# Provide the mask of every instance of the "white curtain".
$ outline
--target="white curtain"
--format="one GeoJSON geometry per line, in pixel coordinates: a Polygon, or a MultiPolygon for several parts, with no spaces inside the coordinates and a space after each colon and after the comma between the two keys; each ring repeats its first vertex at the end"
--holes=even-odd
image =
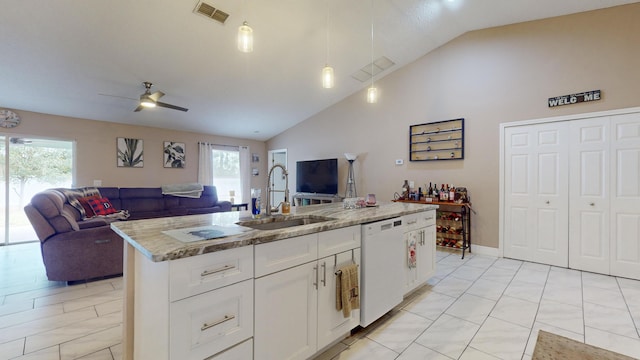
{"type": "Polygon", "coordinates": [[[251,184],[251,155],[250,150],[248,146],[239,146],[239,160],[240,172],[242,195],[242,203],[249,203],[251,198],[250,190],[251,184]]]}
{"type": "Polygon", "coordinates": [[[213,144],[203,143],[199,143],[199,151],[198,174],[198,183],[205,185],[213,185],[213,165],[212,156],[213,144]]]}

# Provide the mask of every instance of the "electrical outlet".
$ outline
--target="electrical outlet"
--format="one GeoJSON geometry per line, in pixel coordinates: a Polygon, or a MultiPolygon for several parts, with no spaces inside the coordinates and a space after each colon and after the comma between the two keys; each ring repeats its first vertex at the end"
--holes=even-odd
{"type": "Polygon", "coordinates": [[[403,165],[404,161],[403,163],[403,159],[396,159],[395,162],[396,165],[403,165]]]}

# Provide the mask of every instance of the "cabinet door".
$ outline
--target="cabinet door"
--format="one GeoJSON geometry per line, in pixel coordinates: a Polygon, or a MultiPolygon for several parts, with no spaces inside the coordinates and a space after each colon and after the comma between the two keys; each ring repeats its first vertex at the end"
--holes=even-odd
{"type": "MultiPolygon", "coordinates": [[[[360,262],[360,248],[356,248],[336,255],[323,258],[319,260],[318,316],[318,350],[319,350],[330,344],[335,340],[346,334],[351,330],[359,325],[360,319],[360,310],[352,310],[349,317],[344,317],[342,310],[336,310],[336,269],[343,265],[349,264],[354,260],[359,266],[360,262]]],[[[358,276],[360,284],[360,270],[358,276]]]]}
{"type": "Polygon", "coordinates": [[[612,117],[611,127],[613,139],[611,149],[611,167],[612,167],[610,192],[611,206],[611,275],[640,279],[640,114],[636,113],[612,117]]]}
{"type": "Polygon", "coordinates": [[[309,263],[271,274],[255,280],[255,312],[254,359],[279,359],[283,360],[306,359],[315,353],[317,348],[317,289],[318,273],[317,260],[309,263]]]}
{"type": "Polygon", "coordinates": [[[418,256],[417,269],[419,286],[423,285],[425,282],[435,274],[436,266],[436,249],[435,238],[436,234],[435,229],[435,224],[421,229],[421,240],[420,245],[418,248],[418,256]]]}
{"type": "Polygon", "coordinates": [[[505,158],[504,256],[564,267],[568,267],[568,138],[568,123],[546,123],[535,125],[505,128],[505,158]]]}
{"type": "Polygon", "coordinates": [[[609,172],[609,147],[610,143],[609,124],[610,118],[600,118],[571,121],[570,126],[570,186],[569,198],[570,202],[569,225],[569,267],[576,269],[608,274],[610,261],[609,246],[610,231],[609,226],[609,172]]]}
{"type": "Polygon", "coordinates": [[[405,276],[405,281],[404,294],[405,294],[415,289],[419,281],[418,266],[420,260],[418,256],[422,239],[421,230],[412,230],[403,234],[404,254],[403,261],[403,265],[405,276]],[[410,265],[410,256],[411,247],[414,247],[415,251],[415,266],[410,265]]]}

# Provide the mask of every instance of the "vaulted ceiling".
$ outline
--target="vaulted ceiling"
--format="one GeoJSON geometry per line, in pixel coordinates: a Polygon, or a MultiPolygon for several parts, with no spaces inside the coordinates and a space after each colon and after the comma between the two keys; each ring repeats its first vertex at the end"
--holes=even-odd
{"type": "Polygon", "coordinates": [[[267,0],[204,0],[208,4],[230,15],[223,24],[194,12],[199,0],[83,0],[2,0],[0,28],[0,107],[89,119],[190,131],[249,139],[266,140],[358,91],[365,103],[365,89],[370,82],[356,79],[353,75],[374,60],[384,56],[396,64],[375,76],[375,81],[468,31],[637,2],[628,0],[267,0]],[[134,113],[145,80],[154,83],[152,91],[160,90],[166,94],[160,101],[188,108],[188,113],[160,107],[134,113]],[[237,29],[245,19],[254,30],[254,52],[241,54],[236,48],[237,29]],[[335,68],[336,86],[332,89],[322,89],[319,74],[326,62],[335,68]]]}

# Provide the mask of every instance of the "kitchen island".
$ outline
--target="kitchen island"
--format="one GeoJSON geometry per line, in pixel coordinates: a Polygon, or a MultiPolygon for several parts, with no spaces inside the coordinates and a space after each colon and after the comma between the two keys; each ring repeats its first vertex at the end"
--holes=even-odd
{"type": "MultiPolygon", "coordinates": [[[[433,211],[438,206],[401,203],[381,203],[375,207],[346,210],[338,203],[292,208],[292,213],[286,216],[276,215],[276,219],[310,219],[318,222],[268,230],[260,230],[237,225],[240,221],[251,220],[249,212],[231,212],[112,223],[112,228],[125,239],[124,260],[124,315],[123,359],[135,359],[204,358],[203,353],[189,352],[208,340],[205,335],[225,338],[218,348],[206,350],[212,355],[230,347],[252,353],[252,344],[244,346],[246,338],[253,338],[254,277],[256,291],[261,290],[259,280],[267,279],[272,274],[283,275],[302,258],[298,250],[304,250],[308,265],[318,279],[320,265],[321,256],[334,259],[337,266],[341,256],[350,256],[352,261],[359,261],[360,225],[391,218],[433,211]],[[219,320],[212,322],[204,321],[208,317],[189,311],[207,308],[223,309],[219,320]],[[180,330],[172,328],[188,321],[202,321],[202,327],[195,330],[188,328],[180,330]],[[226,306],[240,311],[231,315],[223,311],[226,306]],[[272,260],[274,251],[283,257],[272,260]],[[226,299],[222,304],[214,304],[217,299],[226,299]],[[212,264],[220,267],[211,269],[212,264]],[[222,330],[209,331],[218,327],[222,330]]],[[[335,326],[336,331],[344,333],[357,325],[357,320],[335,326]]],[[[305,349],[307,355],[323,349],[314,343],[315,348],[305,349]]],[[[225,359],[225,352],[215,358],[225,359]]],[[[255,316],[260,316],[257,303],[255,316]]],[[[325,275],[324,286],[330,280],[325,275]]],[[[294,285],[296,279],[286,281],[294,285]]]]}

